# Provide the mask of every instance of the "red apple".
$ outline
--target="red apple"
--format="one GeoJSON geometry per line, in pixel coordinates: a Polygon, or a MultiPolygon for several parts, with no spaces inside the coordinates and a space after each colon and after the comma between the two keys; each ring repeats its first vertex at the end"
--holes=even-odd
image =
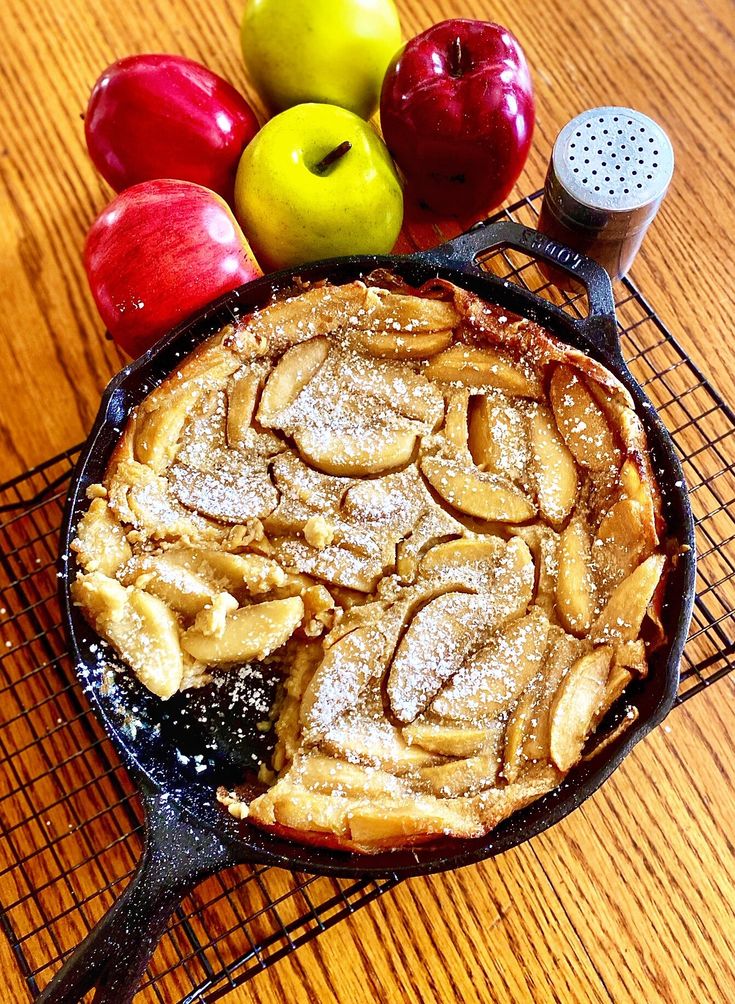
{"type": "Polygon", "coordinates": [[[484,213],[504,201],[523,168],[531,141],[535,115],[531,77],[521,47],[511,32],[495,23],[461,19],[443,21],[409,41],[388,69],[381,95],[381,125],[388,147],[406,177],[410,194],[435,212],[458,217],[484,213]]]}
{"type": "Polygon", "coordinates": [[[238,162],[243,149],[258,130],[258,122],[246,100],[227,82],[204,66],[182,56],[154,54],[130,56],[115,62],[104,71],[93,87],[85,117],[85,136],[91,158],[102,175],[117,192],[142,181],[159,178],[176,178],[193,182],[214,190],[227,199],[231,198],[238,162]]]}
{"type": "Polygon", "coordinates": [[[140,355],[168,330],[218,296],[263,274],[241,230],[224,199],[206,188],[188,182],[164,179],[144,182],[120,193],[95,220],[86,239],[84,258],[89,283],[100,314],[116,343],[132,356],[140,355]]]}

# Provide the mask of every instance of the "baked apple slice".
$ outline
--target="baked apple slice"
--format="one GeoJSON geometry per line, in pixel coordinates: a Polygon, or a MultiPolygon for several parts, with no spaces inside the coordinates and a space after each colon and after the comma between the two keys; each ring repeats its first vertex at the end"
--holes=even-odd
{"type": "Polygon", "coordinates": [[[534,572],[530,552],[521,540],[508,541],[505,551],[492,569],[486,581],[484,593],[474,594],[455,591],[441,594],[421,608],[409,625],[396,651],[387,681],[387,692],[393,713],[399,722],[408,724],[424,711],[445,681],[452,677],[472,651],[480,648],[487,639],[507,621],[525,612],[532,594],[534,572]]]}
{"type": "Polygon", "coordinates": [[[416,770],[443,761],[443,757],[414,745],[409,745],[402,736],[401,731],[385,719],[382,711],[368,694],[359,708],[347,712],[338,718],[322,738],[321,748],[331,755],[348,762],[366,764],[398,776],[414,774],[416,770]]]}
{"type": "Polygon", "coordinates": [[[502,775],[510,783],[515,782],[528,762],[524,754],[524,745],[529,738],[535,736],[534,731],[538,724],[539,706],[543,682],[535,678],[527,687],[509,715],[504,740],[502,760],[502,775]]]}
{"type": "Polygon", "coordinates": [[[349,825],[352,842],[364,848],[377,850],[415,838],[438,837],[450,833],[454,836],[467,838],[480,835],[482,829],[478,816],[469,800],[462,798],[455,799],[447,798],[440,799],[424,795],[382,801],[363,803],[349,812],[349,825]]]}
{"type": "Polygon", "coordinates": [[[497,749],[492,752],[454,761],[450,763],[424,768],[419,771],[419,777],[426,784],[433,795],[442,798],[455,798],[461,796],[471,796],[496,785],[500,763],[497,749]]]}
{"type": "Polygon", "coordinates": [[[549,644],[542,669],[538,695],[530,718],[520,758],[520,768],[525,764],[538,762],[545,763],[550,759],[550,714],[553,701],[562,680],[568,673],[572,665],[591,650],[591,645],[586,641],[578,639],[556,626],[551,626],[549,633],[549,644]]]}
{"type": "Polygon", "coordinates": [[[524,522],[532,518],[536,512],[533,502],[518,488],[505,478],[473,468],[457,460],[425,455],[420,462],[421,470],[432,487],[449,506],[468,515],[490,521],[516,523],[524,522]]]}
{"type": "Polygon", "coordinates": [[[606,595],[634,570],[636,566],[650,554],[652,548],[646,538],[644,507],[634,499],[626,497],[615,503],[603,517],[598,528],[593,548],[600,586],[606,595]]]}
{"type": "Polygon", "coordinates": [[[241,363],[235,355],[221,346],[215,345],[202,350],[179,370],[182,379],[172,387],[170,383],[152,393],[140,407],[135,424],[134,443],[134,459],[149,466],[156,474],[164,471],[174,458],[182,431],[198,404],[240,367],[241,363]]]}
{"type": "Polygon", "coordinates": [[[88,572],[99,571],[108,576],[114,576],[115,572],[131,558],[132,551],[124,529],[104,497],[97,497],[92,499],[86,512],[78,524],[76,536],[71,545],[82,568],[88,572]]]}
{"type": "Polygon", "coordinates": [[[453,330],[445,330],[418,332],[403,331],[399,332],[360,330],[350,331],[349,344],[352,348],[378,358],[402,360],[419,360],[428,359],[449,347],[453,340],[453,330]]]}
{"type": "Polygon", "coordinates": [[[266,428],[278,427],[284,422],[284,414],[304,388],[314,377],[326,360],[330,349],[330,342],[322,336],[298,343],[285,352],[268,378],[261,396],[257,414],[258,422],[266,428]]]}
{"type": "Polygon", "coordinates": [[[633,678],[633,673],[625,667],[613,661],[605,687],[603,695],[592,724],[595,729],[613,705],[622,695],[633,678]]]}
{"type": "Polygon", "coordinates": [[[410,745],[416,745],[427,751],[441,756],[467,758],[478,754],[486,747],[496,742],[497,737],[491,729],[428,721],[424,719],[418,719],[403,728],[403,736],[410,745]]]}
{"type": "Polygon", "coordinates": [[[531,551],[536,568],[536,581],[534,603],[542,609],[550,620],[556,620],[556,597],[558,570],[559,534],[543,523],[535,523],[525,526],[513,527],[511,532],[525,542],[531,551]]]}
{"type": "Polygon", "coordinates": [[[486,829],[492,829],[514,812],[519,811],[545,793],[558,786],[564,776],[551,765],[545,764],[527,768],[516,781],[499,788],[488,789],[471,799],[486,829]]]}
{"type": "Polygon", "coordinates": [[[434,714],[452,721],[488,722],[514,704],[522,692],[540,671],[546,647],[549,624],[547,617],[538,607],[533,607],[528,615],[509,624],[465,662],[447,686],[432,703],[431,709],[434,714]]]}
{"type": "Polygon", "coordinates": [[[450,591],[432,600],[415,615],[397,649],[388,678],[387,691],[393,713],[399,722],[410,723],[427,707],[443,683],[457,671],[475,644],[477,636],[493,613],[493,605],[487,596],[450,591]]]}
{"type": "Polygon", "coordinates": [[[458,572],[470,573],[479,566],[494,567],[506,551],[506,543],[502,538],[493,536],[474,537],[465,537],[439,543],[427,550],[419,564],[419,575],[426,578],[444,578],[448,575],[459,578],[458,572]]]}
{"type": "Polygon", "coordinates": [[[397,331],[413,333],[421,333],[453,330],[460,322],[460,317],[453,302],[416,296],[410,294],[391,292],[375,287],[369,287],[365,296],[364,311],[357,311],[357,324],[376,331],[397,331]]]}
{"type": "Polygon", "coordinates": [[[590,631],[590,639],[596,642],[626,642],[635,640],[639,636],[643,619],[654,595],[663,571],[666,559],[664,555],[657,554],[649,557],[618,585],[613,591],[606,605],[592,625],[590,631]]]}
{"type": "Polygon", "coordinates": [[[171,557],[171,552],[165,552],[159,555],[145,555],[134,558],[120,571],[120,580],[125,585],[134,585],[158,597],[174,610],[189,618],[194,618],[199,611],[207,605],[212,605],[219,594],[223,592],[218,586],[212,573],[187,568],[171,557]]]}
{"type": "Polygon", "coordinates": [[[578,491],[578,479],[575,461],[560,434],[550,410],[540,405],[532,413],[529,421],[530,437],[530,455],[532,460],[538,507],[543,517],[557,528],[564,522],[574,506],[578,491]]]}
{"type": "Polygon", "coordinates": [[[469,419],[469,449],[475,463],[490,473],[499,475],[513,481],[523,480],[530,464],[530,451],[527,416],[509,397],[480,395],[473,398],[469,419]]]}
{"type": "Polygon", "coordinates": [[[349,432],[322,428],[302,428],[294,433],[294,440],[301,455],[306,462],[327,474],[348,477],[355,477],[383,473],[401,468],[411,461],[418,437],[413,429],[369,426],[349,432]]]}
{"type": "Polygon", "coordinates": [[[301,706],[301,721],[306,735],[312,738],[323,733],[344,712],[356,706],[361,694],[370,680],[381,675],[390,653],[386,653],[387,642],[378,624],[367,623],[348,632],[327,648],[323,659],[305,692],[301,706]]]}
{"type": "Polygon", "coordinates": [[[566,772],[578,761],[586,739],[592,727],[595,715],[603,700],[613,654],[611,646],[600,646],[574,663],[562,680],[552,705],[550,716],[550,753],[552,761],[562,771],[566,772]]]}
{"type": "Polygon", "coordinates": [[[554,370],[550,384],[550,396],[555,418],[560,431],[575,460],[583,467],[593,471],[617,469],[621,463],[621,455],[612,430],[605,415],[589,390],[582,375],[570,366],[558,365],[554,370]]]}
{"type": "Polygon", "coordinates": [[[583,636],[588,632],[595,613],[595,590],[591,567],[592,557],[588,530],[585,522],[580,518],[573,518],[562,533],[559,541],[558,562],[558,573],[556,595],[556,609],[561,623],[569,632],[578,636],[583,636]]]}
{"type": "Polygon", "coordinates": [[[248,434],[252,431],[252,423],[262,382],[262,373],[248,368],[234,377],[227,396],[226,435],[227,445],[234,449],[247,445],[248,434]]]}
{"type": "Polygon", "coordinates": [[[657,547],[659,540],[657,529],[657,510],[653,494],[653,474],[648,459],[638,455],[626,457],[620,471],[620,480],[624,493],[631,499],[635,500],[641,507],[641,515],[640,528],[648,552],[652,552],[657,547]],[[646,477],[641,473],[646,470],[646,477]]]}
{"type": "Polygon", "coordinates": [[[78,577],[72,585],[71,592],[74,602],[82,606],[93,621],[95,628],[114,648],[123,661],[127,663],[144,686],[165,701],[179,690],[184,672],[184,662],[179,639],[179,627],[173,612],[162,600],[135,588],[125,588],[118,581],[99,572],[94,572],[78,577]]]}
{"type": "Polygon", "coordinates": [[[450,383],[458,383],[469,387],[498,389],[510,395],[538,398],[542,396],[542,388],[538,377],[528,365],[487,347],[480,348],[458,344],[431,359],[424,372],[431,380],[450,383]]]}
{"type": "Polygon", "coordinates": [[[442,431],[442,437],[456,455],[471,460],[468,450],[468,410],[470,398],[469,392],[466,388],[454,389],[448,393],[444,427],[442,431]]]}
{"type": "Polygon", "coordinates": [[[181,646],[193,657],[208,665],[261,660],[284,644],[300,624],[304,613],[304,607],[300,596],[264,602],[240,608],[227,617],[225,628],[221,636],[208,635],[195,627],[189,629],[182,635],[181,646]]]}
{"type": "Polygon", "coordinates": [[[335,794],[352,798],[365,798],[376,799],[388,796],[399,796],[410,794],[410,787],[406,782],[387,772],[366,765],[350,763],[315,752],[308,752],[296,758],[290,773],[291,778],[310,790],[326,794],[335,794]]]}

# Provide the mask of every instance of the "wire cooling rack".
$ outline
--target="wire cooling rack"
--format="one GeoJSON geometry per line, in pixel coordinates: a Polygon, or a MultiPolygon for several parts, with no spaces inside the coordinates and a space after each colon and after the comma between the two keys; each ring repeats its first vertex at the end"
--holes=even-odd
{"type": "MultiPolygon", "coordinates": [[[[56,597],[57,536],[67,484],[79,449],[74,448],[0,486],[0,778],[0,920],[32,998],[48,983],[64,955],[78,943],[114,901],[131,874],[141,851],[142,819],[140,805],[123,768],[82,695],[66,653],[56,597]]],[[[699,562],[697,604],[683,661],[680,703],[735,668],[735,415],[688,357],[632,283],[626,280],[615,289],[623,354],[665,420],[681,453],[697,524],[699,562]]],[[[351,881],[291,874],[277,869],[242,866],[203,882],[179,908],[156,954],[140,997],[145,1001],[209,1004],[396,884],[396,879],[351,881]]],[[[584,313],[584,297],[562,293],[522,254],[501,249],[484,263],[488,269],[520,283],[576,314],[584,313]]],[[[404,236],[405,249],[434,244],[448,235],[432,227],[413,226],[404,236]]],[[[538,192],[498,216],[534,225],[539,203],[538,192]]]]}

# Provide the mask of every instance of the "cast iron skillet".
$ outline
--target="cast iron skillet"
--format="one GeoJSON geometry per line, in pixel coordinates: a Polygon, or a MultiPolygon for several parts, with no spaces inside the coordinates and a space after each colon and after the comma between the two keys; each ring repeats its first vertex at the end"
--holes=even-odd
{"type": "MultiPolygon", "coordinates": [[[[670,437],[649,401],[626,367],[620,352],[610,280],[602,267],[532,230],[510,222],[487,223],[435,249],[410,256],[356,257],[331,260],[267,276],[222,297],[182,325],[118,375],[107,388],[97,420],[75,470],[61,536],[61,602],[77,671],[95,710],[143,797],[146,819],[146,848],[134,877],[114,906],[71,956],[38,1000],[44,1004],[72,1004],[96,987],[95,1002],[129,1003],[170,915],[184,894],[203,878],[237,862],[263,863],[295,870],[340,876],[419,875],[466,865],[512,848],[562,819],[598,788],[629,752],[670,711],[677,691],[679,662],[688,629],[694,596],[695,556],[693,522],[680,464],[670,437]],[[234,820],[213,798],[217,784],[235,785],[262,750],[262,737],[253,725],[263,715],[241,706],[230,709],[227,688],[207,688],[161,702],[126,674],[115,674],[113,684],[101,664],[99,640],[70,601],[69,588],[77,570],[70,546],[79,517],[86,508],[85,488],[100,479],[128,414],[192,348],[233,318],[267,303],[275,291],[292,286],[294,276],[344,283],[378,268],[389,268],[415,287],[439,275],[511,311],[541,323],[566,342],[580,348],[607,366],[631,392],[649,439],[662,492],[669,532],[682,549],[669,580],[664,618],[669,643],[654,656],[649,676],[628,689],[624,703],[637,709],[637,717],[573,769],[563,785],[509,819],[486,838],[443,841],[368,857],[295,843],[234,820]],[[475,263],[479,254],[500,246],[511,246],[572,273],[587,289],[591,316],[579,321],[517,285],[483,272],[475,263]],[[233,744],[232,730],[243,722],[253,731],[233,744]]],[[[611,728],[617,724],[615,708],[608,719],[611,728]]]]}

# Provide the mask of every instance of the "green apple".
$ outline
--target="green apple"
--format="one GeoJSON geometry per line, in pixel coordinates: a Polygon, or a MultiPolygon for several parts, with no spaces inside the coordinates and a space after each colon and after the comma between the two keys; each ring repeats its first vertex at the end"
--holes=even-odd
{"type": "Polygon", "coordinates": [[[303,102],[329,103],[345,107],[367,120],[376,110],[386,69],[401,44],[401,32],[398,14],[393,0],[247,0],[241,27],[242,49],[246,66],[259,92],[272,109],[281,110],[303,102]]]}
{"type": "Polygon", "coordinates": [[[381,254],[390,252],[402,227],[403,197],[400,182],[386,147],[371,126],[355,114],[333,105],[312,103],[295,106],[270,120],[243,151],[235,182],[235,214],[261,262],[272,268],[285,268],[324,258],[355,254],[381,254]]]}

